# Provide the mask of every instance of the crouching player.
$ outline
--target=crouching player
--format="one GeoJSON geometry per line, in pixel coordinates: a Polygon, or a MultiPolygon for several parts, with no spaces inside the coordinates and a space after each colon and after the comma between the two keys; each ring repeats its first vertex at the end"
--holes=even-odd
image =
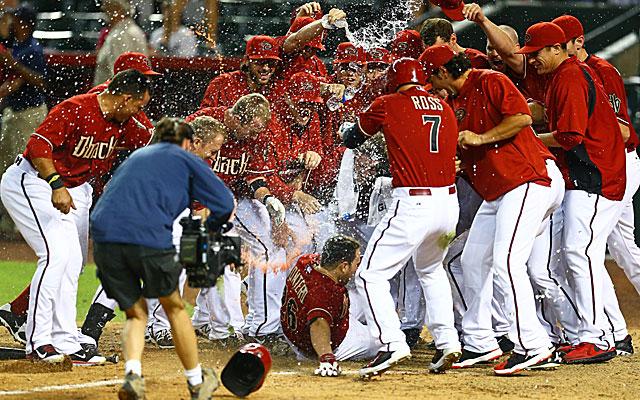
{"type": "Polygon", "coordinates": [[[350,318],[349,309],[349,297],[345,286],[355,272],[360,262],[360,243],[353,238],[343,235],[337,235],[328,239],[322,249],[322,254],[311,254],[300,257],[296,265],[291,271],[286,282],[281,309],[281,323],[285,335],[298,355],[312,358],[319,357],[320,363],[314,374],[322,376],[340,376],[341,370],[338,361],[350,359],[367,359],[377,354],[377,346],[374,339],[369,333],[367,327],[354,318],[350,318]]]}

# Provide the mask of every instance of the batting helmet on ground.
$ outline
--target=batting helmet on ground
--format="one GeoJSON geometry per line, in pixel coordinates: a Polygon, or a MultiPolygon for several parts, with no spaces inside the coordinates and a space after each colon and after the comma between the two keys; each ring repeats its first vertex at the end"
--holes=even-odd
{"type": "Polygon", "coordinates": [[[262,385],[271,366],[271,356],[267,349],[262,345],[255,343],[249,343],[238,350],[231,358],[223,370],[221,376],[222,383],[230,392],[239,397],[244,397],[253,392],[258,390],[262,385]]]}

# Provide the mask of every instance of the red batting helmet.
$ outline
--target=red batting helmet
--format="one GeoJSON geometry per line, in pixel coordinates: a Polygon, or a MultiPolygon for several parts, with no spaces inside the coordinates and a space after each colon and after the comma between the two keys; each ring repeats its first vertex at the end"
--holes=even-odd
{"type": "Polygon", "coordinates": [[[306,72],[300,72],[295,74],[290,78],[287,89],[290,97],[294,102],[313,102],[322,103],[323,99],[320,95],[320,81],[314,76],[306,72]]]}
{"type": "Polygon", "coordinates": [[[399,58],[408,57],[418,59],[420,55],[424,50],[424,45],[418,32],[414,30],[410,30],[403,30],[396,33],[391,43],[391,53],[394,57],[399,58]]]}
{"type": "Polygon", "coordinates": [[[393,93],[401,86],[405,84],[412,84],[425,85],[427,81],[427,78],[423,69],[422,65],[418,60],[410,58],[402,58],[395,61],[388,70],[386,76],[386,93],[393,93]]]}
{"type": "Polygon", "coordinates": [[[272,364],[271,357],[267,349],[262,345],[255,343],[248,343],[241,348],[231,357],[221,374],[221,380],[223,384],[230,392],[239,397],[244,397],[257,390],[261,387],[272,364]]]}
{"type": "MultiPolygon", "coordinates": [[[[294,20],[289,30],[289,33],[294,33],[298,31],[307,25],[316,21],[316,19],[309,17],[299,17],[294,20]]],[[[308,42],[307,41],[306,46],[314,47],[322,51],[326,50],[322,43],[324,36],[324,29],[321,33],[308,42]]]]}
{"type": "Polygon", "coordinates": [[[162,74],[152,70],[152,68],[149,59],[144,54],[132,52],[126,52],[119,56],[116,60],[114,64],[114,74],[130,69],[135,69],[141,72],[146,75],[162,75],[162,74]]]}
{"type": "Polygon", "coordinates": [[[441,8],[446,15],[453,20],[458,21],[463,21],[465,18],[464,13],[463,15],[462,10],[465,4],[462,0],[430,0],[431,3],[441,8]]]}

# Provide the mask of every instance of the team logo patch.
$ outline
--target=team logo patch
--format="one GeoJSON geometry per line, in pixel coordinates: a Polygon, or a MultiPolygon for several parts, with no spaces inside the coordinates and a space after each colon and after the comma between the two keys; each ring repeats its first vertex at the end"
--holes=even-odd
{"type": "Polygon", "coordinates": [[[300,88],[304,91],[312,91],[314,90],[314,86],[313,83],[309,82],[304,82],[300,85],[303,86],[300,88]]]}
{"type": "Polygon", "coordinates": [[[150,69],[151,69],[151,65],[149,59],[145,57],[143,59],[143,63],[150,69]]]}
{"type": "Polygon", "coordinates": [[[261,42],[260,45],[265,51],[268,51],[273,49],[273,44],[269,42],[261,42]]]}
{"type": "Polygon", "coordinates": [[[527,43],[531,41],[531,37],[527,32],[524,37],[525,43],[527,43]]]}
{"type": "Polygon", "coordinates": [[[400,42],[396,45],[399,50],[404,50],[402,51],[408,50],[409,46],[407,42],[400,42]]]}
{"type": "Polygon", "coordinates": [[[382,58],[382,52],[381,52],[378,50],[371,50],[370,53],[371,57],[378,59],[382,58]]]}
{"type": "Polygon", "coordinates": [[[345,49],[345,53],[348,55],[357,55],[357,49],[354,47],[349,47],[345,49]]]}
{"type": "Polygon", "coordinates": [[[458,122],[461,122],[466,116],[466,111],[464,108],[460,108],[455,111],[455,115],[458,122]]]}

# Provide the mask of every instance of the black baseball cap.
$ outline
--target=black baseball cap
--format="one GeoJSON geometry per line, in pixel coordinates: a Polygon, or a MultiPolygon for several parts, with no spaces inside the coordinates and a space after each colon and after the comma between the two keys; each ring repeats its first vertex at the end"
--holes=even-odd
{"type": "Polygon", "coordinates": [[[37,12],[31,5],[27,4],[23,4],[13,9],[9,9],[5,12],[18,18],[24,22],[29,23],[32,25],[35,25],[37,20],[37,12]]]}

